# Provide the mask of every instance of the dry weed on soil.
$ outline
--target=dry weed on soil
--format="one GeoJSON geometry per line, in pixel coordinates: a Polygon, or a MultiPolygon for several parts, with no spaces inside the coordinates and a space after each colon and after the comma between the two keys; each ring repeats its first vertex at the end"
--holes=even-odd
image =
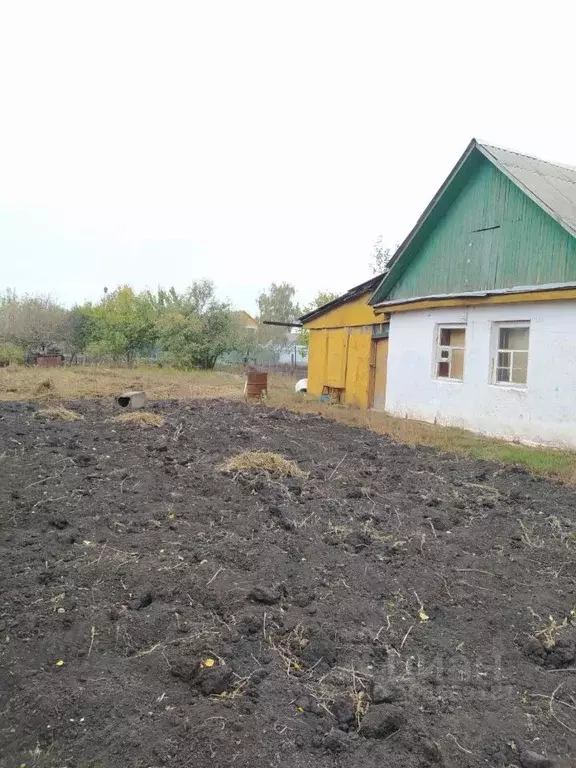
{"type": "Polygon", "coordinates": [[[36,418],[51,421],[69,421],[67,422],[81,420],[82,416],[76,412],[61,406],[55,406],[38,409],[34,414],[36,418]]]}
{"type": "Polygon", "coordinates": [[[303,477],[305,473],[302,471],[294,461],[285,459],[281,454],[266,451],[248,451],[237,455],[224,462],[220,467],[221,471],[226,472],[250,472],[265,471],[273,475],[285,477],[303,477]]]}
{"type": "Polygon", "coordinates": [[[164,423],[163,417],[158,414],[144,411],[136,411],[123,413],[112,418],[112,422],[127,424],[134,424],[140,426],[146,426],[161,427],[164,423]]]}

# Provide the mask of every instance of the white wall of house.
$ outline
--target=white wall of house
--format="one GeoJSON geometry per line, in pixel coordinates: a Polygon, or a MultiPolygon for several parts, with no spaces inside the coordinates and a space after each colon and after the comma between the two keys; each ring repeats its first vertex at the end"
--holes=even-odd
{"type": "Polygon", "coordinates": [[[555,301],[409,311],[391,314],[386,401],[386,410],[395,415],[461,427],[494,436],[534,443],[576,447],[576,302],[555,301]],[[493,357],[495,353],[497,333],[495,323],[530,321],[527,382],[526,386],[493,383],[493,357]],[[435,368],[437,333],[439,324],[466,324],[463,381],[436,378],[435,368]]]}

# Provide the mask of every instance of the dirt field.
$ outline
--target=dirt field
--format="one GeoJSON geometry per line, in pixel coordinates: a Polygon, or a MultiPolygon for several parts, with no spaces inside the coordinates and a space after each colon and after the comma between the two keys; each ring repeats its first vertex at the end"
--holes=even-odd
{"type": "MultiPolygon", "coordinates": [[[[159,400],[190,398],[225,398],[229,400],[243,400],[244,378],[242,373],[225,371],[181,371],[141,366],[134,368],[104,368],[96,366],[72,366],[48,369],[11,366],[0,370],[0,401],[24,401],[57,402],[69,399],[82,398],[109,397],[130,389],[144,389],[151,398],[159,400]]],[[[537,475],[559,480],[576,488],[576,452],[532,447],[484,437],[462,429],[440,426],[402,418],[396,418],[381,412],[330,405],[318,402],[317,398],[297,396],[294,390],[295,379],[293,375],[270,373],[267,404],[301,413],[320,413],[329,419],[353,426],[364,427],[389,436],[402,443],[430,446],[478,459],[486,459],[524,466],[537,475]]]]}
{"type": "Polygon", "coordinates": [[[154,405],[150,410],[166,421],[159,427],[114,422],[112,400],[66,402],[83,419],[70,422],[37,418],[37,405],[0,403],[1,671],[0,767],[76,768],[236,767],[241,768],[362,768],[446,766],[572,766],[576,765],[576,491],[496,464],[393,443],[386,437],[319,418],[227,401],[185,401],[154,405]],[[305,475],[289,477],[246,471],[223,472],[221,463],[246,450],[276,452],[293,461],[305,475]]]}

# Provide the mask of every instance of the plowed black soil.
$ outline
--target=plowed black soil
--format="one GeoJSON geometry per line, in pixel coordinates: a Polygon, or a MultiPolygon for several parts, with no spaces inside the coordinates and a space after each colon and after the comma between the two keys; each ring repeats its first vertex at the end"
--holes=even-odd
{"type": "Polygon", "coordinates": [[[42,423],[27,404],[0,404],[1,564],[0,642],[2,673],[0,696],[1,766],[152,768],[162,766],[367,768],[433,766],[515,766],[576,764],[576,520],[574,491],[500,466],[392,443],[386,438],[314,417],[219,401],[157,404],[152,408],[167,419],[163,428],[145,428],[111,423],[112,402],[68,403],[84,416],[83,421],[42,423]],[[221,461],[246,449],[276,451],[297,462],[308,475],[302,479],[221,473],[221,461]]]}

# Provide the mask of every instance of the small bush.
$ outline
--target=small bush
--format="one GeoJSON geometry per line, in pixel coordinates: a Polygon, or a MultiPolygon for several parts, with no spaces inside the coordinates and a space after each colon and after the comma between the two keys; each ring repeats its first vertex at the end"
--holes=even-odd
{"type": "Polygon", "coordinates": [[[55,406],[42,409],[35,412],[34,417],[48,421],[65,421],[70,422],[80,420],[83,418],[80,414],[60,406],[55,406]]]}
{"type": "Polygon", "coordinates": [[[147,426],[160,427],[164,425],[164,420],[160,415],[142,411],[131,412],[123,413],[113,418],[112,421],[122,423],[135,424],[141,426],[147,426]]]}
{"type": "Polygon", "coordinates": [[[275,475],[290,477],[303,477],[305,474],[294,461],[286,459],[279,454],[271,452],[248,451],[233,457],[219,467],[222,472],[237,472],[258,471],[263,470],[275,475]]]}
{"type": "Polygon", "coordinates": [[[19,365],[23,364],[25,357],[23,348],[11,343],[0,343],[0,365],[14,364],[19,365]]]}

